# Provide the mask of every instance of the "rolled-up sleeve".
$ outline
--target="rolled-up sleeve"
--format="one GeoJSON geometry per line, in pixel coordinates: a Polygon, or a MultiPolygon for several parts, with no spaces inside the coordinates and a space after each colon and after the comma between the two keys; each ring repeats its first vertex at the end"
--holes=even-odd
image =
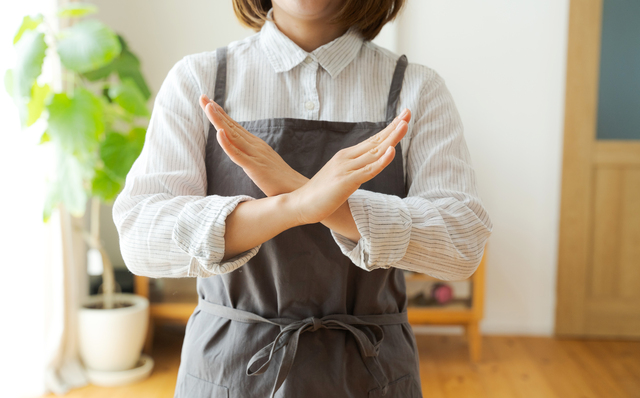
{"type": "Polygon", "coordinates": [[[205,151],[207,127],[206,117],[199,106],[199,98],[203,89],[193,74],[187,57],[178,62],[171,70],[162,85],[156,98],[143,149],[127,176],[124,188],[115,201],[112,214],[119,236],[121,252],[127,268],[134,274],[151,277],[205,277],[230,272],[240,267],[259,251],[261,244],[222,262],[225,246],[224,236],[226,218],[240,202],[255,199],[247,195],[230,196],[206,195],[207,185],[205,162],[205,151]]]}
{"type": "Polygon", "coordinates": [[[360,189],[350,196],[348,203],[361,238],[357,243],[331,230],[332,235],[343,253],[350,258],[355,265],[368,271],[393,267],[426,274],[442,280],[459,280],[467,278],[475,272],[483,256],[485,244],[491,233],[493,226],[478,194],[475,173],[463,133],[463,125],[452,97],[440,75],[434,74],[421,90],[417,105],[412,111],[415,119],[411,121],[409,143],[406,163],[406,179],[409,189],[405,198],[360,189]]]}

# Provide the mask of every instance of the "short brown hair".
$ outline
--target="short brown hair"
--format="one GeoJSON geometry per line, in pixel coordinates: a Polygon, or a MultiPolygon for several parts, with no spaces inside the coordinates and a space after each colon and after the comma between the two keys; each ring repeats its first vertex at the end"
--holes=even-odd
{"type": "MultiPolygon", "coordinates": [[[[376,37],[384,25],[394,19],[404,4],[405,0],[346,0],[344,5],[332,21],[345,27],[356,26],[363,36],[365,40],[371,40],[376,37]]],[[[272,6],[272,0],[233,0],[233,5],[235,13],[240,22],[247,26],[256,30],[260,30],[266,19],[267,13],[272,6]]]]}

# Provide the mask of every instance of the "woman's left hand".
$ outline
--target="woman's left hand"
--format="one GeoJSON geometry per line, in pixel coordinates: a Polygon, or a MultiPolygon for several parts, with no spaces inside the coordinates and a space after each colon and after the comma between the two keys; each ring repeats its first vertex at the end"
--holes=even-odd
{"type": "Polygon", "coordinates": [[[292,192],[305,184],[309,179],[292,169],[280,156],[275,150],[264,141],[249,132],[228,116],[220,106],[203,94],[200,98],[200,104],[208,118],[217,130],[217,139],[222,148],[232,161],[241,167],[256,185],[268,196],[272,196],[292,192]]]}

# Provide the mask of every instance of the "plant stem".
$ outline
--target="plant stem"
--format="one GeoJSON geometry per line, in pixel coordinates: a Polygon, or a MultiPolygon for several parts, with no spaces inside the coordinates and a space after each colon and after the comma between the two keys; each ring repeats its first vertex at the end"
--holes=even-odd
{"type": "Polygon", "coordinates": [[[101,203],[100,199],[96,197],[91,197],[91,208],[90,225],[91,229],[90,238],[90,245],[100,251],[102,257],[103,269],[103,287],[104,309],[111,309],[114,307],[115,277],[113,266],[100,239],[99,231],[100,221],[100,209],[101,203]]]}

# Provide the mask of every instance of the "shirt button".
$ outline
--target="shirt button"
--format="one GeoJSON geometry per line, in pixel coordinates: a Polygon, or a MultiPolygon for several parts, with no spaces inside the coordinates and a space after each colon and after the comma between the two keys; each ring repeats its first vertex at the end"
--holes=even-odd
{"type": "Polygon", "coordinates": [[[315,105],[312,101],[308,101],[305,103],[305,107],[309,110],[310,110],[314,109],[315,105]]]}
{"type": "Polygon", "coordinates": [[[309,64],[313,62],[313,59],[309,56],[307,56],[304,60],[305,65],[306,64],[309,64]]]}

